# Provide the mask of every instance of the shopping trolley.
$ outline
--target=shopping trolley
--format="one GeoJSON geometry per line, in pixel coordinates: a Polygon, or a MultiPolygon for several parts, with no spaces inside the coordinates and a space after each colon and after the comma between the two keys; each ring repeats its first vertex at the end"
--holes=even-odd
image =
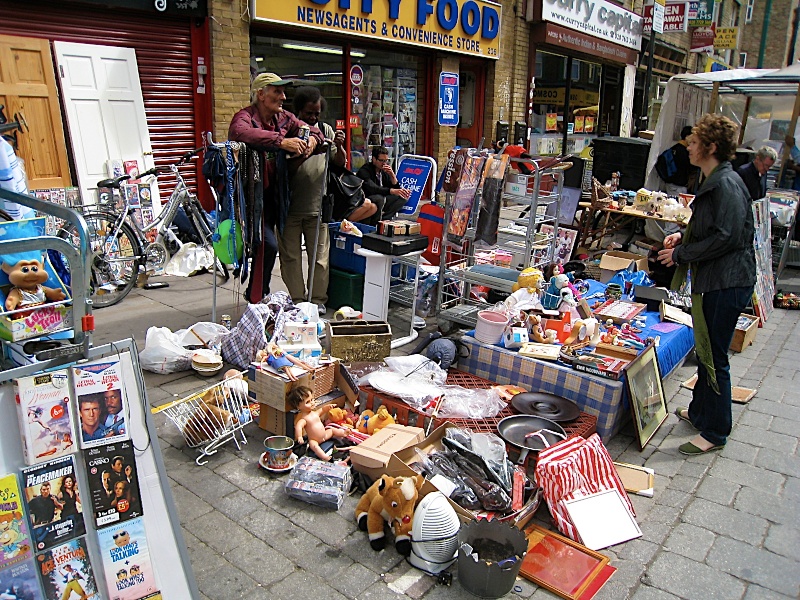
{"type": "Polygon", "coordinates": [[[246,444],[247,440],[242,430],[244,426],[253,421],[253,417],[249,407],[247,384],[240,376],[243,372],[186,397],[152,409],[153,414],[164,413],[178,428],[189,448],[196,448],[200,453],[196,460],[197,465],[202,465],[209,461],[202,459],[217,452],[219,447],[231,440],[236,443],[237,449],[241,448],[240,444],[246,444]]]}

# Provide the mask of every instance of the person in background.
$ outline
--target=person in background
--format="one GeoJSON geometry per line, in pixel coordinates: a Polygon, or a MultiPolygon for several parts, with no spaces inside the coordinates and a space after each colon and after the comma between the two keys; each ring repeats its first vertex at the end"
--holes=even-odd
{"type": "Polygon", "coordinates": [[[777,159],[777,152],[772,148],[768,146],[762,146],[756,153],[755,158],[750,162],[738,168],[736,172],[741,178],[745,184],[749,192],[751,200],[758,200],[766,196],[767,173],[777,159]]]}
{"type": "Polygon", "coordinates": [[[389,152],[386,147],[381,146],[372,148],[371,162],[363,165],[355,174],[365,182],[363,188],[364,192],[368,199],[379,208],[369,223],[375,225],[378,221],[393,219],[411,195],[411,191],[401,187],[390,163],[389,152]]]}
{"type": "MultiPolygon", "coordinates": [[[[307,300],[306,283],[303,276],[302,259],[302,242],[304,238],[307,254],[308,284],[312,289],[311,302],[317,304],[320,315],[326,314],[327,291],[329,276],[329,239],[327,223],[322,223],[317,234],[318,217],[321,206],[322,193],[325,188],[325,154],[318,154],[297,160],[302,161],[290,179],[291,200],[283,233],[278,236],[281,275],[294,304],[307,300]],[[313,244],[318,235],[316,255],[313,250],[313,244]],[[313,283],[311,279],[312,264],[315,258],[313,283]]],[[[293,108],[296,115],[310,126],[317,126],[322,132],[326,140],[332,140],[331,162],[341,167],[345,167],[346,153],[344,146],[345,136],[343,131],[334,131],[330,125],[319,121],[320,114],[325,112],[326,103],[318,88],[311,86],[305,86],[297,88],[293,101],[293,108]]]]}
{"type": "Polygon", "coordinates": [[[317,126],[311,127],[308,142],[299,137],[301,127],[306,125],[293,114],[283,109],[285,98],[285,86],[290,85],[291,81],[281,79],[276,73],[261,73],[251,83],[251,104],[236,113],[229,125],[228,140],[242,142],[265,152],[263,179],[263,211],[261,223],[255,225],[261,227],[261,247],[257,249],[246,295],[248,302],[259,303],[270,291],[270,281],[278,251],[278,246],[275,231],[278,215],[277,185],[275,180],[277,173],[276,159],[278,150],[285,150],[290,156],[309,157],[317,148],[321,150],[324,139],[317,126]]]}
{"type": "Polygon", "coordinates": [[[692,203],[692,216],[685,233],[674,233],[664,239],[664,248],[658,254],[658,260],[668,266],[677,265],[673,289],[685,279],[689,267],[691,271],[693,329],[698,360],[697,380],[688,409],[679,407],[674,414],[700,431],[693,439],[678,448],[683,455],[695,455],[721,449],[725,445],[732,428],[732,410],[731,383],[728,353],[738,318],[752,297],[756,276],[754,241],[754,219],[748,190],[729,162],[736,149],[738,127],[726,116],[707,114],[694,127],[688,148],[691,163],[700,168],[705,178],[692,203]]]}
{"type": "Polygon", "coordinates": [[[791,170],[794,174],[792,189],[796,191],[800,191],[800,148],[797,147],[795,138],[788,134],[785,139],[785,143],[790,149],[790,154],[791,162],[787,164],[787,170],[791,170]]]}
{"type": "Polygon", "coordinates": [[[659,175],[664,182],[667,194],[676,198],[681,193],[685,193],[696,186],[699,170],[690,163],[687,147],[689,143],[688,138],[692,132],[692,126],[684,126],[680,133],[681,139],[669,149],[672,154],[672,159],[674,162],[674,173],[670,176],[666,176],[659,171],[659,175]]]}

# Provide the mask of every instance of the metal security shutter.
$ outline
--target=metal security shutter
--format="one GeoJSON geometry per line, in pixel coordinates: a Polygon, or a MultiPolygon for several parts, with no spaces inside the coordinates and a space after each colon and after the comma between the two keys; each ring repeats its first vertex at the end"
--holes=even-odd
{"type": "MultiPolygon", "coordinates": [[[[80,43],[135,48],[148,126],[156,164],[161,166],[176,162],[183,153],[196,146],[196,117],[193,99],[192,50],[191,45],[191,20],[138,12],[114,11],[103,11],[97,7],[85,8],[40,2],[32,3],[12,3],[0,0],[0,34],[80,43]]],[[[190,166],[180,170],[189,185],[196,189],[197,171],[190,166]]],[[[160,176],[162,203],[175,185],[167,176],[160,176]]]]}

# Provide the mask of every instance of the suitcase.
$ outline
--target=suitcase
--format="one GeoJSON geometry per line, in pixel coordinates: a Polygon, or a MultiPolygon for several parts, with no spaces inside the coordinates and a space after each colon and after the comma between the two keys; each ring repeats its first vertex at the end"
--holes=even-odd
{"type": "Polygon", "coordinates": [[[362,241],[362,247],[382,254],[394,256],[403,255],[412,252],[426,249],[428,245],[428,237],[422,234],[403,236],[396,236],[392,237],[379,235],[375,233],[364,234],[362,241]]]}

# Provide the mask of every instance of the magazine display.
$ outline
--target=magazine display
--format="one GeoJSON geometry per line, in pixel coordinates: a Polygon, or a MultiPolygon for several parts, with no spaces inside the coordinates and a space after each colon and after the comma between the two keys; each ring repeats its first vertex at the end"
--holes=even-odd
{"type": "Polygon", "coordinates": [[[109,600],[152,600],[161,598],[161,594],[156,583],[152,567],[142,518],[137,518],[123,523],[114,525],[98,531],[104,571],[108,589],[109,600]]]}
{"type": "Polygon", "coordinates": [[[71,393],[66,370],[24,377],[14,380],[14,387],[24,454],[25,464],[32,465],[47,459],[57,458],[77,451],[70,398],[71,393]]]}
{"type": "Polygon", "coordinates": [[[16,564],[33,557],[32,545],[27,522],[24,517],[22,498],[16,474],[8,474],[0,478],[0,569],[16,564]]]}
{"type": "Polygon", "coordinates": [[[75,464],[72,456],[68,456],[22,470],[25,502],[36,552],[48,548],[85,533],[85,524],[83,519],[81,501],[75,470],[75,464]]]}
{"type": "Polygon", "coordinates": [[[100,527],[114,523],[123,522],[143,515],[133,444],[129,441],[86,449],[83,453],[89,482],[89,497],[96,525],[100,527]]]}
{"type": "Polygon", "coordinates": [[[40,579],[44,593],[44,597],[48,600],[101,600],[97,587],[92,567],[87,550],[86,542],[84,537],[80,537],[48,550],[36,556],[40,579]]]}
{"type": "Polygon", "coordinates": [[[0,600],[4,600],[7,598],[15,600],[40,600],[44,599],[37,574],[36,562],[32,558],[0,570],[0,600]]]}
{"type": "Polygon", "coordinates": [[[80,365],[73,368],[74,383],[80,421],[81,447],[87,448],[130,439],[127,426],[128,419],[127,400],[121,378],[122,374],[121,364],[118,358],[111,358],[80,365]]]}

